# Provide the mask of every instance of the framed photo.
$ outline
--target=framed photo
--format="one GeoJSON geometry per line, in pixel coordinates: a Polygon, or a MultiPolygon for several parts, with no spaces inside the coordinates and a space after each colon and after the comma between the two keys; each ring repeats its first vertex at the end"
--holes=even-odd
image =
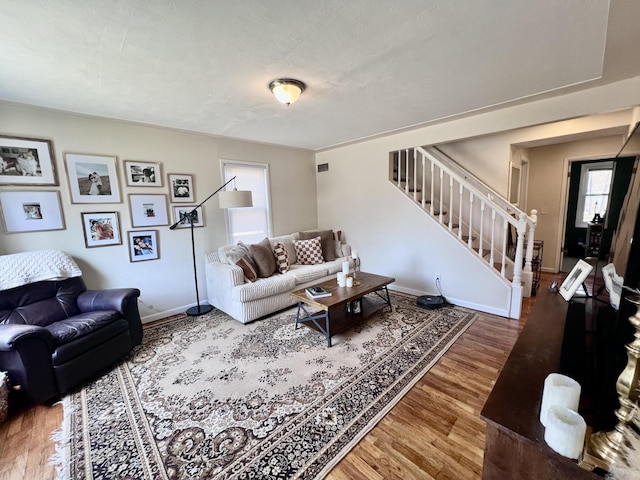
{"type": "Polygon", "coordinates": [[[51,141],[20,137],[13,137],[0,135],[0,184],[11,185],[58,185],[58,180],[55,168],[55,158],[51,141]]]}
{"type": "MultiPolygon", "coordinates": [[[[572,297],[577,293],[578,288],[582,287],[583,283],[586,279],[593,268],[593,266],[583,260],[579,260],[564,281],[560,287],[559,292],[562,297],[567,301],[570,301],[572,297]]],[[[586,292],[581,296],[586,296],[586,292]]]]}
{"type": "Polygon", "coordinates": [[[149,195],[135,194],[129,194],[129,201],[130,205],[132,226],[136,227],[155,226],[168,225],[169,223],[167,208],[166,195],[160,194],[149,195]]]}
{"type": "MultiPolygon", "coordinates": [[[[189,213],[193,211],[196,205],[181,205],[179,206],[173,206],[173,219],[174,223],[179,221],[186,217],[189,213]]],[[[205,226],[202,206],[197,208],[192,216],[193,226],[196,227],[201,227],[205,226]]],[[[190,223],[187,218],[183,223],[179,224],[176,228],[190,228],[190,223]]]]}
{"type": "Polygon", "coordinates": [[[72,203],[121,203],[115,156],[106,156],[70,153],[64,153],[72,203]]]}
{"type": "Polygon", "coordinates": [[[147,231],[128,231],[128,240],[130,257],[130,261],[135,262],[160,259],[157,232],[156,230],[149,230],[147,231]]]}
{"type": "Polygon", "coordinates": [[[139,186],[158,187],[162,186],[161,165],[160,163],[129,161],[124,161],[127,186],[139,186]]]}
{"type": "Polygon", "coordinates": [[[194,188],[192,175],[186,174],[168,174],[168,180],[170,191],[170,199],[171,203],[177,203],[182,202],[187,203],[194,202],[194,188]]]}
{"type": "Polygon", "coordinates": [[[116,245],[120,245],[122,242],[119,225],[118,212],[92,212],[81,214],[86,248],[116,245]]]}
{"type": "Polygon", "coordinates": [[[5,228],[6,233],[29,232],[55,230],[63,230],[65,227],[60,198],[58,191],[12,191],[8,192],[0,192],[0,203],[2,208],[5,228]]]}

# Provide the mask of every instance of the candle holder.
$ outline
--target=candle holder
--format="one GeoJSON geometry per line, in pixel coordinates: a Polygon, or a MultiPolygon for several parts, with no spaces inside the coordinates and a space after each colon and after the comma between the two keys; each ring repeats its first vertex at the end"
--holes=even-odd
{"type": "Polygon", "coordinates": [[[628,362],[625,368],[617,379],[616,388],[618,393],[620,406],[615,412],[618,422],[613,430],[606,432],[597,432],[592,435],[587,443],[585,451],[580,461],[580,466],[588,470],[600,468],[609,472],[614,464],[621,461],[626,462],[624,454],[624,447],[635,412],[634,410],[637,406],[640,372],[640,296],[635,295],[625,298],[636,307],[636,313],[628,320],[635,329],[634,340],[626,346],[628,362]]]}

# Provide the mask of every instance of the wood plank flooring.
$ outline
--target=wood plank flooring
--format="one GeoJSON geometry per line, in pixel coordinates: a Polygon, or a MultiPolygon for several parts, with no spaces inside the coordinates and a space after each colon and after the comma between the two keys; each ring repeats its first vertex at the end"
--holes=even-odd
{"type": "MultiPolygon", "coordinates": [[[[523,313],[519,322],[481,313],[479,317],[437,363],[407,394],[327,476],[329,480],[386,479],[394,478],[411,479],[480,479],[482,470],[485,424],[479,417],[479,413],[529,314],[536,297],[532,297],[523,301],[523,313]]],[[[50,439],[51,433],[61,425],[63,412],[60,405],[33,407],[20,412],[12,412],[9,417],[0,427],[0,480],[53,480],[56,472],[48,463],[54,452],[54,444],[50,439]]],[[[540,288],[545,288],[555,276],[543,274],[540,288]]]]}

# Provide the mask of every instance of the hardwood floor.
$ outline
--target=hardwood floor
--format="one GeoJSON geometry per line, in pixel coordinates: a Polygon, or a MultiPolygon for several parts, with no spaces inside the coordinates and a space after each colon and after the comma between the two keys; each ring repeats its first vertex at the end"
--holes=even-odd
{"type": "MultiPolygon", "coordinates": [[[[379,479],[400,478],[405,479],[480,479],[482,470],[485,424],[478,416],[535,302],[535,296],[524,300],[522,318],[517,321],[485,314],[479,317],[437,363],[335,468],[326,477],[332,480],[379,479]]],[[[48,463],[54,452],[54,445],[50,438],[51,433],[62,424],[62,406],[54,405],[33,407],[24,411],[11,413],[9,417],[0,427],[0,480],[17,480],[28,479],[49,480],[55,478],[55,471],[48,463]]],[[[540,288],[546,288],[555,275],[543,274],[540,288]]]]}

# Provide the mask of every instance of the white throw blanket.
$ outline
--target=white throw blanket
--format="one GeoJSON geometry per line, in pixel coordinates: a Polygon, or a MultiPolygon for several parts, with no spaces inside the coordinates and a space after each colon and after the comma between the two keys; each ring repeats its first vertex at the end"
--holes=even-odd
{"type": "Polygon", "coordinates": [[[80,268],[69,255],[59,250],[41,250],[0,256],[0,291],[9,289],[35,282],[47,280],[61,280],[82,275],[80,268]]]}

